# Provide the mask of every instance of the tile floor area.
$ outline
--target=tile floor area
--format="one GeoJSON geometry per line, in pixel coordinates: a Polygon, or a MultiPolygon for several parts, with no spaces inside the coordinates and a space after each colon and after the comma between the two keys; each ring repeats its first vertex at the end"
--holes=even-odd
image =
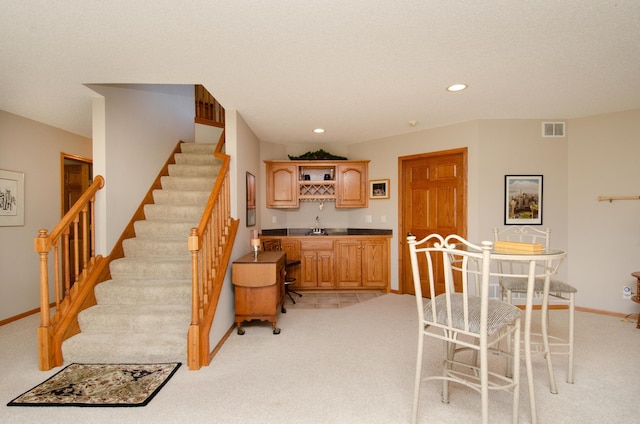
{"type": "Polygon", "coordinates": [[[343,308],[381,296],[385,294],[381,292],[329,292],[320,292],[300,291],[301,297],[291,292],[296,303],[294,305],[290,298],[285,295],[285,301],[284,306],[288,309],[315,309],[338,308],[343,308]]]}

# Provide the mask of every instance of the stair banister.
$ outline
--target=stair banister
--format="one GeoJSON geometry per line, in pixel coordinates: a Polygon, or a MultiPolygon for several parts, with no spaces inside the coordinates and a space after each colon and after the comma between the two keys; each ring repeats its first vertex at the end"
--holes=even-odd
{"type": "Polygon", "coordinates": [[[96,192],[104,187],[104,177],[96,176],[93,183],[76,202],[49,234],[45,229],[39,230],[39,234],[34,241],[34,250],[39,254],[40,262],[40,326],[38,330],[39,366],[40,370],[47,370],[62,364],[62,358],[59,343],[54,343],[54,337],[60,337],[60,331],[66,331],[66,328],[61,329],[62,313],[69,308],[74,299],[83,291],[83,281],[96,264],[95,249],[95,225],[94,205],[96,192]],[[56,309],[53,321],[50,308],[51,302],[49,297],[50,287],[50,277],[48,271],[49,266],[48,259],[52,248],[54,252],[54,275],[53,280],[55,296],[54,304],[56,309]],[[71,286],[69,260],[69,240],[70,228],[72,224],[76,235],[74,242],[74,287],[71,286]],[[81,270],[79,262],[80,252],[77,235],[81,230],[83,237],[82,254],[83,262],[81,270]],[[92,241],[89,248],[88,240],[92,241]]]}
{"type": "Polygon", "coordinates": [[[192,256],[192,316],[187,339],[187,361],[189,369],[196,370],[210,363],[209,334],[213,320],[237,231],[239,221],[230,217],[230,157],[223,153],[225,137],[224,130],[221,135],[214,155],[223,161],[222,165],[198,227],[192,229],[188,241],[188,246],[192,256]]]}

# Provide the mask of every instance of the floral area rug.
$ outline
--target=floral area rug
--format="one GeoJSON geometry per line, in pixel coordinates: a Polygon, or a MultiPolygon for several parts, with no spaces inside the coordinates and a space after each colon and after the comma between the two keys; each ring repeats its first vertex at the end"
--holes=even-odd
{"type": "Polygon", "coordinates": [[[181,363],[143,364],[82,364],[72,363],[42,383],[9,402],[6,406],[67,406],[90,407],[123,407],[144,406],[149,403],[180,367],[181,363]]]}

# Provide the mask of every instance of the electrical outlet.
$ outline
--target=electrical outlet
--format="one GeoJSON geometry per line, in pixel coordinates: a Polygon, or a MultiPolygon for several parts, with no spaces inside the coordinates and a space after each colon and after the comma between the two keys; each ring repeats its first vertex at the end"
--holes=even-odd
{"type": "Polygon", "coordinates": [[[272,216],[272,223],[275,223],[273,224],[277,223],[277,218],[276,216],[272,216]]]}
{"type": "Polygon", "coordinates": [[[370,215],[366,215],[365,218],[365,222],[370,223],[372,222],[372,216],[370,215]]]}
{"type": "Polygon", "coordinates": [[[631,287],[629,286],[623,286],[623,299],[628,300],[631,298],[631,287]]]}
{"type": "Polygon", "coordinates": [[[386,217],[387,216],[383,215],[380,218],[380,222],[382,223],[386,223],[386,217]]]}

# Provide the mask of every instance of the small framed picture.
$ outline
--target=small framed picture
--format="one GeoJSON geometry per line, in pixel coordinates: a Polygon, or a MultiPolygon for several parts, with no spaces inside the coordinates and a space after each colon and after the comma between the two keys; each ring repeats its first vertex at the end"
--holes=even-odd
{"type": "Polygon", "coordinates": [[[246,199],[247,203],[246,210],[246,226],[248,227],[256,225],[256,185],[255,176],[247,171],[246,173],[246,199]]]}
{"type": "Polygon", "coordinates": [[[381,180],[370,180],[369,183],[370,190],[369,195],[370,199],[389,199],[389,179],[383,179],[381,180]]]}
{"type": "Polygon", "coordinates": [[[543,175],[505,175],[504,221],[505,225],[542,225],[543,201],[543,175]]]}
{"type": "Polygon", "coordinates": [[[0,170],[0,226],[24,226],[24,202],[25,198],[24,189],[24,173],[5,170],[0,170]]]}

